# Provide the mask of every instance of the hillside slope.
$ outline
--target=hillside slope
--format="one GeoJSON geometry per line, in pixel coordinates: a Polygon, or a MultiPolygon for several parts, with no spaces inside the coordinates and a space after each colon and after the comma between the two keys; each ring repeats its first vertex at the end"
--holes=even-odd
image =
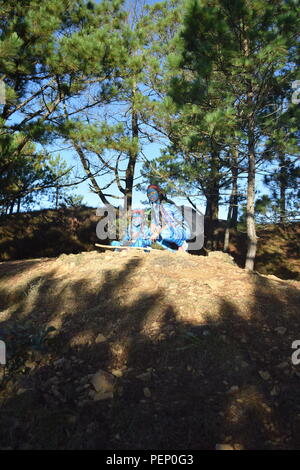
{"type": "Polygon", "coordinates": [[[46,257],[52,257],[57,256],[62,253],[77,253],[94,249],[94,244],[97,240],[96,233],[96,225],[100,218],[96,216],[96,209],[83,207],[79,208],[64,208],[57,210],[45,210],[1,216],[0,219],[0,260],[5,261],[19,259],[46,257]]]}
{"type": "Polygon", "coordinates": [[[214,449],[217,443],[228,444],[234,448],[291,449],[300,447],[300,406],[299,387],[300,367],[291,364],[292,342],[299,339],[300,325],[299,315],[300,283],[244,271],[234,264],[230,256],[215,251],[206,257],[156,251],[149,254],[132,250],[128,252],[92,252],[75,255],[62,255],[55,259],[37,259],[0,263],[0,338],[6,341],[9,356],[7,369],[0,387],[0,402],[1,410],[0,447],[18,449],[214,449]],[[45,329],[50,326],[56,328],[46,336],[45,329]]]}
{"type": "MultiPolygon", "coordinates": [[[[47,210],[16,214],[0,217],[0,261],[45,257],[56,257],[63,253],[77,253],[94,250],[94,245],[98,240],[96,234],[96,228],[99,218],[96,214],[96,209],[80,207],[76,208],[53,210],[47,210]]],[[[258,226],[258,250],[254,268],[263,274],[273,274],[284,279],[293,279],[300,280],[300,223],[288,226],[284,229],[276,225],[264,226],[258,226]]],[[[230,253],[242,268],[245,262],[246,248],[246,232],[231,230],[231,240],[229,248],[230,253]]],[[[217,250],[223,250],[225,221],[219,221],[219,227],[217,231],[217,250]]],[[[207,221],[205,226],[208,231],[207,221]]]]}

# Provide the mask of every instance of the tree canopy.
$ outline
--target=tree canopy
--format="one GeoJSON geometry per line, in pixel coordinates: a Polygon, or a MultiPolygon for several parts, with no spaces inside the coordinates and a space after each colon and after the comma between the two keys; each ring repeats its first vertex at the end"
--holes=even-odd
{"type": "Polygon", "coordinates": [[[125,199],[131,208],[134,189],[145,182],[156,182],[173,194],[184,196],[194,205],[201,197],[206,203],[206,215],[209,222],[208,247],[214,248],[214,232],[218,222],[220,204],[228,207],[228,227],[237,227],[238,211],[245,205],[248,242],[246,268],[253,269],[257,241],[254,219],[273,213],[270,220],[284,224],[299,214],[298,196],[299,170],[299,105],[292,99],[299,76],[299,5],[293,0],[179,0],[167,0],[149,5],[145,2],[116,0],[96,2],[83,0],[26,0],[22,2],[1,0],[0,39],[0,77],[6,95],[0,113],[0,204],[4,213],[34,202],[43,194],[58,203],[65,190],[86,180],[103,204],[125,199]],[[80,176],[74,174],[72,167],[65,164],[57,149],[66,145],[81,166],[80,176]],[[156,160],[147,155],[147,145],[154,142],[161,146],[161,154],[156,160]]]}

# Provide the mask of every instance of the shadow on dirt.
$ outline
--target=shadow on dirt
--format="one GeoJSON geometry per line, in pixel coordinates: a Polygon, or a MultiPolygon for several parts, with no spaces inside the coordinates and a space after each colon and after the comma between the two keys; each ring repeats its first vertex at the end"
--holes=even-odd
{"type": "MultiPolygon", "coordinates": [[[[300,420],[299,373],[291,363],[291,344],[299,331],[299,291],[280,283],[275,288],[273,283],[257,275],[252,275],[253,294],[250,309],[247,314],[233,302],[221,298],[218,316],[206,316],[202,326],[178,321],[178,313],[165,298],[163,289],[158,286],[155,294],[137,292],[136,299],[124,302],[124,292],[134,289],[132,279],[140,270],[140,257],[132,257],[119,273],[110,268],[97,285],[85,277],[75,283],[67,276],[64,285],[54,269],[44,277],[37,276],[17,295],[6,299],[2,308],[10,306],[10,319],[0,322],[2,339],[6,340],[9,356],[8,369],[0,387],[1,411],[0,447],[16,449],[214,449],[217,443],[226,443],[247,449],[300,448],[300,420]],[[114,372],[117,377],[114,398],[95,402],[90,396],[89,377],[99,369],[114,372]],[[35,348],[32,339],[50,323],[57,328],[35,348]]],[[[6,276],[14,275],[13,268],[6,276]]]]}

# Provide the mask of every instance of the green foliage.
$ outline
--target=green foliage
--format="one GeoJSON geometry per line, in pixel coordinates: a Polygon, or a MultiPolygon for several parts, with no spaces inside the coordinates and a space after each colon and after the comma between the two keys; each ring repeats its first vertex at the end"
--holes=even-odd
{"type": "Polygon", "coordinates": [[[70,173],[71,169],[63,162],[59,156],[53,157],[44,153],[39,153],[33,144],[29,143],[24,146],[22,153],[15,155],[12,159],[10,156],[22,138],[22,135],[17,134],[9,140],[0,139],[0,146],[2,142],[2,148],[3,154],[8,154],[7,165],[3,167],[0,176],[0,205],[1,211],[5,213],[9,210],[13,210],[14,205],[18,204],[28,208],[36,199],[36,193],[40,196],[50,195],[53,186],[63,184],[63,178],[66,183],[66,176],[70,173]]]}
{"type": "Polygon", "coordinates": [[[5,186],[0,197],[3,206],[5,192],[9,200],[26,195],[34,180],[40,184],[43,179],[46,189],[51,184],[55,185],[57,175],[53,175],[47,152],[40,152],[40,146],[52,145],[60,136],[71,107],[73,117],[87,106],[92,107],[91,101],[79,104],[77,100],[90,92],[92,83],[103,83],[104,88],[114,89],[114,81],[119,75],[120,65],[126,56],[120,32],[120,22],[124,17],[124,13],[120,11],[122,1],[103,1],[99,4],[83,0],[58,0],[48,1],[27,0],[23,2],[1,0],[0,39],[0,60],[1,78],[5,83],[6,99],[0,119],[0,143],[2,158],[0,165],[0,177],[5,186]]]}
{"type": "Polygon", "coordinates": [[[293,1],[283,2],[279,0],[274,2],[238,0],[230,3],[224,0],[213,1],[188,0],[186,4],[183,23],[174,39],[174,48],[168,56],[169,98],[165,102],[165,111],[171,113],[172,119],[168,121],[168,134],[171,144],[156,161],[148,163],[143,172],[150,180],[155,179],[160,183],[168,181],[169,186],[185,189],[186,193],[204,194],[208,202],[211,192],[220,196],[222,189],[231,188],[233,169],[237,169],[238,175],[248,170],[244,162],[253,144],[257,167],[269,171],[280,151],[286,156],[298,154],[299,133],[294,125],[298,112],[297,107],[286,102],[292,97],[291,84],[297,77],[297,53],[299,46],[296,39],[299,26],[299,9],[293,1]]]}

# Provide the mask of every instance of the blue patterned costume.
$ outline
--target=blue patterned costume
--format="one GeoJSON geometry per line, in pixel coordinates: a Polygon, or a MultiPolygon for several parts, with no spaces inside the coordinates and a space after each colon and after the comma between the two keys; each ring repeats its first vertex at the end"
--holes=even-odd
{"type": "Polygon", "coordinates": [[[120,246],[143,247],[147,247],[151,245],[150,234],[150,230],[147,224],[144,212],[140,210],[132,210],[131,222],[127,228],[123,237],[121,241],[114,241],[110,244],[113,246],[120,246]]]}
{"type": "Polygon", "coordinates": [[[170,243],[174,243],[180,248],[191,236],[190,228],[184,219],[181,211],[175,204],[168,202],[158,202],[152,204],[152,208],[151,227],[152,233],[158,230],[159,234],[157,242],[167,249],[170,248],[170,243]]]}

